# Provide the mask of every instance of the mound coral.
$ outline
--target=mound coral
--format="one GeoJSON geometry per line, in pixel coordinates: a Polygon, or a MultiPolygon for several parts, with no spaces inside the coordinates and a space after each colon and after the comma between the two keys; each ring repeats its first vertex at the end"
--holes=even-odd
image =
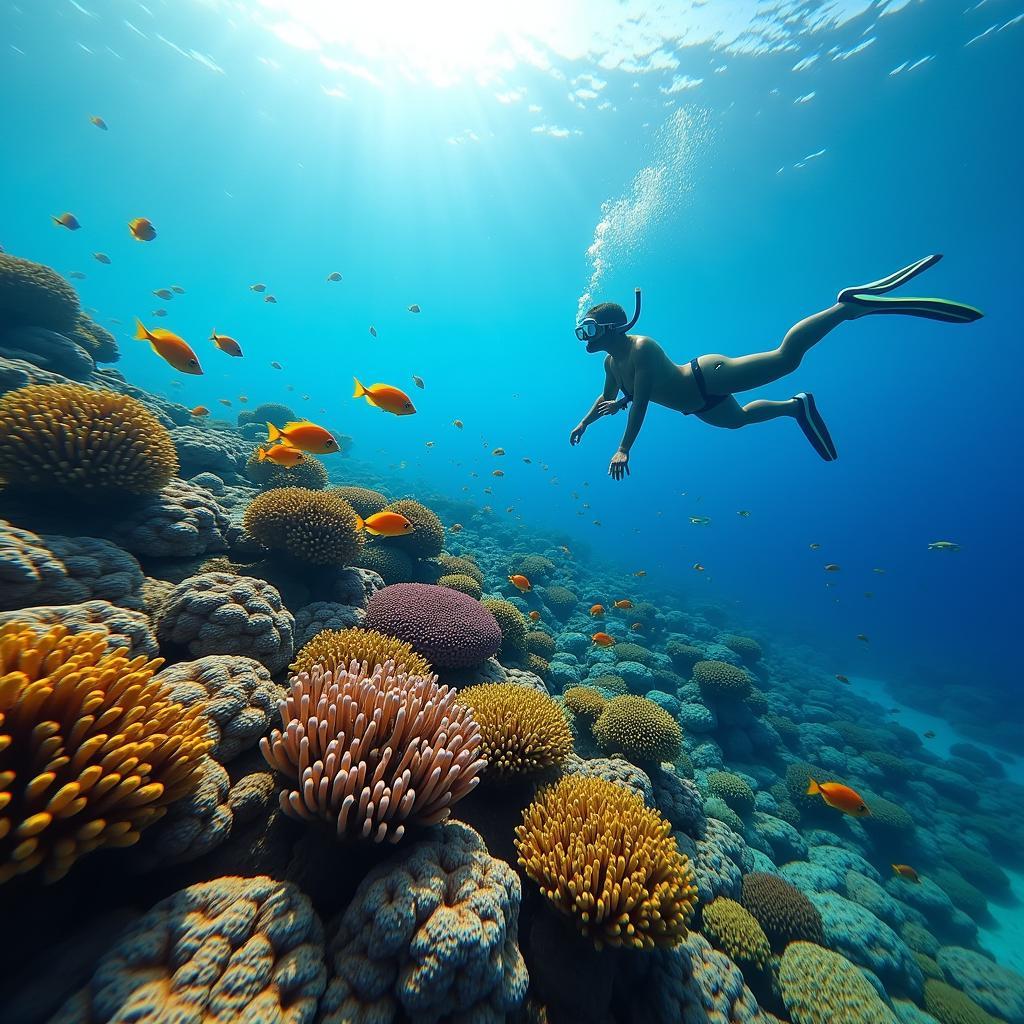
{"type": "Polygon", "coordinates": [[[468,557],[451,555],[443,553],[437,556],[436,561],[443,574],[462,574],[470,576],[482,587],[485,581],[484,575],[474,560],[468,557]]]}
{"type": "Polygon", "coordinates": [[[636,662],[647,668],[653,669],[658,662],[651,651],[635,643],[625,642],[616,644],[613,650],[617,662],[627,661],[636,662]]]}
{"type": "Polygon", "coordinates": [[[702,649],[679,639],[674,638],[669,640],[666,646],[666,652],[672,661],[675,668],[680,671],[689,674],[695,664],[703,659],[704,655],[702,649]]]}
{"type": "Polygon", "coordinates": [[[562,765],[563,775],[579,775],[598,778],[627,788],[642,798],[647,806],[661,808],[657,803],[651,780],[643,770],[619,756],[608,758],[592,758],[584,759],[572,753],[562,765]]]}
{"type": "Polygon", "coordinates": [[[321,1003],[318,1024],[352,1024],[356,1022],[497,1022],[513,1019],[525,996],[529,978],[517,942],[521,890],[518,876],[506,862],[490,856],[479,834],[460,822],[445,822],[431,839],[419,842],[374,868],[361,882],[327,944],[333,973],[321,1003]]]}
{"type": "Polygon", "coordinates": [[[941,1024],[1001,1024],[1001,1019],[991,1015],[963,992],[944,982],[934,979],[927,979],[924,984],[923,1002],[925,1010],[941,1024]]]}
{"type": "Polygon", "coordinates": [[[399,842],[409,825],[432,825],[448,817],[454,804],[474,788],[487,764],[482,755],[480,731],[470,710],[456,699],[456,692],[437,684],[434,677],[394,675],[391,663],[372,671],[326,673],[318,666],[293,678],[280,711],[282,726],[260,741],[260,748],[269,765],[287,778],[290,786],[280,793],[281,810],[300,821],[328,821],[340,838],[399,842]]]}
{"type": "Polygon", "coordinates": [[[710,772],[707,780],[711,794],[720,798],[734,811],[741,816],[748,816],[753,812],[755,804],[755,798],[753,790],[742,778],[730,772],[710,772]]]}
{"type": "Polygon", "coordinates": [[[595,721],[605,707],[606,702],[600,691],[592,686],[574,686],[565,690],[563,696],[565,707],[577,718],[589,723],[595,721]]]}
{"type": "Polygon", "coordinates": [[[346,485],[334,489],[336,493],[350,504],[361,517],[365,519],[385,509],[389,503],[385,495],[372,489],[358,486],[346,485]]]}
{"type": "Polygon", "coordinates": [[[719,660],[703,660],[695,663],[692,668],[693,678],[699,685],[704,696],[714,700],[737,700],[745,698],[750,693],[751,683],[750,678],[744,670],[719,660]]]}
{"type": "Polygon", "coordinates": [[[459,701],[470,707],[479,726],[483,753],[488,763],[488,775],[502,781],[542,773],[561,764],[572,750],[572,734],[557,703],[545,693],[511,683],[489,683],[468,687],[460,692],[459,701]]]}
{"type": "Polygon", "coordinates": [[[65,332],[68,338],[87,351],[96,362],[109,363],[116,362],[119,358],[119,352],[115,338],[107,329],[97,323],[85,313],[80,313],[72,326],[65,332]]]}
{"type": "Polygon", "coordinates": [[[401,514],[413,524],[413,530],[402,535],[385,539],[386,546],[399,548],[414,558],[432,558],[441,554],[445,538],[444,527],[436,514],[420,502],[410,499],[402,499],[388,504],[385,510],[401,514]]]}
{"type": "Polygon", "coordinates": [[[98,391],[76,384],[59,385],[29,385],[0,396],[0,482],[9,489],[33,493],[70,494],[76,498],[105,499],[124,494],[150,494],[164,487],[178,471],[178,455],[168,432],[151,412],[135,399],[109,391],[98,391]]]}
{"type": "Polygon", "coordinates": [[[515,829],[519,863],[552,905],[600,948],[622,946],[643,949],[678,945],[686,936],[697,893],[688,859],[678,852],[669,823],[630,790],[598,778],[571,775],[541,792],[523,814],[523,824],[515,829]]]}
{"type": "MultiPolygon", "coordinates": [[[[1005,872],[991,859],[962,844],[950,844],[943,848],[943,859],[954,869],[971,883],[986,893],[995,894],[1003,894],[1009,892],[1009,879],[1005,872]]],[[[874,804],[872,804],[872,813],[874,813],[874,804]]]]}
{"type": "Polygon", "coordinates": [[[321,602],[317,601],[303,606],[295,615],[294,640],[296,649],[305,645],[318,634],[326,630],[338,631],[361,626],[365,613],[361,606],[335,602],[321,602]]]}
{"type": "Polygon", "coordinates": [[[508,574],[522,574],[526,576],[533,582],[542,581],[555,571],[555,565],[548,557],[538,554],[514,554],[508,562],[508,574]]]}
{"type": "Polygon", "coordinates": [[[896,1024],[896,1018],[861,971],[843,956],[810,942],[796,941],[789,945],[782,956],[779,972],[779,982],[783,1001],[794,1024],[896,1024]]]}
{"type": "Polygon", "coordinates": [[[327,486],[328,478],[326,470],[322,462],[314,456],[306,455],[301,462],[290,468],[282,467],[269,460],[260,460],[258,456],[260,448],[254,448],[245,465],[244,471],[247,478],[265,490],[286,487],[299,487],[312,490],[322,490],[327,486]]]}
{"type": "Polygon", "coordinates": [[[721,643],[738,655],[744,663],[752,665],[759,661],[764,653],[760,644],[752,638],[740,635],[729,634],[721,638],[721,643]]]}
{"type": "Polygon", "coordinates": [[[0,252],[0,321],[9,326],[36,326],[64,333],[72,328],[80,315],[79,301],[76,292],[66,280],[50,268],[41,264],[0,252]]]}
{"type": "Polygon", "coordinates": [[[428,584],[404,583],[385,587],[371,597],[366,610],[365,626],[407,642],[435,668],[475,668],[499,651],[502,638],[501,630],[493,615],[477,601],[452,589],[428,584]]]}
{"type": "Polygon", "coordinates": [[[358,527],[358,517],[351,505],[332,491],[312,491],[297,487],[284,487],[265,492],[254,499],[246,509],[243,520],[244,529],[265,547],[306,563],[319,566],[347,566],[354,562],[362,548],[363,536],[358,527]]]}
{"type": "Polygon", "coordinates": [[[543,680],[548,679],[550,672],[550,662],[536,654],[528,653],[525,660],[527,670],[538,676],[543,680]]]}
{"type": "Polygon", "coordinates": [[[335,673],[339,670],[348,671],[353,661],[359,664],[366,663],[371,674],[377,667],[393,661],[397,671],[418,676],[428,676],[432,670],[427,661],[413,651],[410,645],[398,639],[370,629],[349,628],[340,631],[324,630],[316,635],[300,649],[290,669],[293,673],[310,672],[316,664],[326,671],[335,673]]]}
{"type": "Polygon", "coordinates": [[[701,930],[708,939],[742,968],[763,969],[771,959],[771,950],[765,933],[754,917],[740,904],[733,900],[723,897],[718,897],[703,908],[701,930]]]}
{"type": "Polygon", "coordinates": [[[975,1002],[989,1012],[1003,1018],[1012,1024],[1020,1024],[1024,1019],[1024,976],[997,963],[977,951],[957,946],[949,946],[941,949],[937,954],[938,963],[946,979],[953,983],[975,1002]]]}
{"type": "Polygon", "coordinates": [[[108,654],[105,633],[84,633],[74,636],[58,625],[43,635],[17,622],[0,629],[0,882],[38,868],[48,883],[62,878],[78,858],[102,846],[128,846],[138,841],[141,831],[164,815],[168,805],[188,794],[198,783],[199,760],[212,747],[200,708],[186,710],[168,698],[166,689],[151,679],[161,663],[141,656],[129,661],[122,650],[108,654]]]}
{"type": "Polygon", "coordinates": [[[354,564],[359,567],[378,573],[386,585],[410,582],[414,576],[413,559],[403,551],[378,544],[368,544],[363,547],[354,564]]]}
{"type": "Polygon", "coordinates": [[[793,942],[800,941],[820,945],[824,944],[824,928],[820,914],[804,893],[780,877],[764,872],[751,872],[743,875],[741,903],[760,924],[771,944],[773,951],[780,952],[793,942]]]}
{"type": "Polygon", "coordinates": [[[108,651],[126,648],[130,658],[141,654],[154,658],[160,652],[149,619],[144,612],[122,608],[105,601],[87,601],[79,604],[31,607],[0,613],[0,626],[17,620],[32,626],[38,632],[45,632],[53,625],[65,626],[70,634],[102,632],[105,636],[108,651]]]}
{"type": "Polygon", "coordinates": [[[556,644],[554,638],[549,634],[540,630],[530,630],[525,637],[526,648],[529,653],[550,661],[556,652],[556,644]]]}
{"type": "Polygon", "coordinates": [[[268,421],[282,428],[288,421],[295,421],[300,418],[291,408],[281,403],[263,403],[250,410],[240,410],[237,417],[238,425],[244,425],[253,422],[263,429],[268,421]]]}
{"type": "Polygon", "coordinates": [[[102,957],[89,983],[52,1018],[52,1024],[89,1024],[117,1020],[234,1021],[246,1020],[312,1024],[326,983],[322,926],[308,898],[291,884],[266,877],[225,877],[191,886],[163,899],[132,925],[102,957]]]}
{"type": "Polygon", "coordinates": [[[470,575],[456,573],[454,574],[444,574],[438,578],[437,585],[451,588],[477,600],[481,599],[483,591],[481,585],[470,575]]]}
{"type": "Polygon", "coordinates": [[[500,650],[500,657],[505,660],[515,662],[523,660],[527,652],[525,639],[528,629],[528,620],[517,607],[507,600],[495,598],[485,598],[482,603],[492,614],[498,623],[502,634],[502,642],[500,650]]]}
{"type": "Polygon", "coordinates": [[[818,766],[803,762],[795,762],[787,766],[785,776],[785,784],[789,798],[801,813],[812,812],[820,812],[824,804],[820,796],[807,793],[809,782],[812,777],[818,780],[829,779],[842,782],[825,769],[818,766]]]}
{"type": "Polygon", "coordinates": [[[604,674],[596,677],[591,680],[589,685],[605,690],[615,695],[627,694],[628,690],[625,680],[620,676],[613,674],[604,674]]]}
{"type": "Polygon", "coordinates": [[[649,762],[672,761],[681,750],[682,734],[678,724],[664,709],[643,697],[627,694],[610,699],[592,726],[594,737],[604,753],[620,753],[628,759],[642,765],[649,762]]]}
{"type": "Polygon", "coordinates": [[[542,597],[545,604],[552,613],[560,620],[565,620],[572,614],[579,602],[578,596],[570,590],[561,586],[549,586],[544,588],[542,597]]]}

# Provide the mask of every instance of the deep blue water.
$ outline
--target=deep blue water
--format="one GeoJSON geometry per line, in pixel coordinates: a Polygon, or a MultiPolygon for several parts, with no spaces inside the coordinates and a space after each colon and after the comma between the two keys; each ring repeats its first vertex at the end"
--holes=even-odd
{"type": "Polygon", "coordinates": [[[460,2],[430,14],[396,3],[344,18],[331,3],[2,0],[0,76],[5,106],[0,149],[0,246],[85,277],[79,292],[119,336],[127,378],[190,404],[280,400],[353,437],[360,459],[408,467],[395,473],[521,516],[525,537],[535,525],[563,530],[601,559],[650,573],[642,585],[737,604],[737,621],[819,646],[848,674],[967,681],[1012,696],[1010,668],[1018,658],[1021,487],[1016,439],[1022,332],[1019,324],[1022,151],[1019,128],[1021,4],[1007,0],[765,5],[732,2],[666,9],[517,5],[504,16],[460,2]],[[607,200],[614,205],[597,298],[630,304],[633,286],[643,287],[642,329],[680,362],[711,350],[737,354],[773,347],[795,320],[831,303],[840,287],[878,277],[933,251],[947,257],[920,282],[924,293],[960,298],[986,310],[982,322],[962,328],[904,318],[870,318],[840,327],[765,398],[813,389],[842,454],[837,464],[820,463],[790,420],[730,433],[654,408],[633,451],[631,479],[615,484],[605,474],[626,419],[597,423],[574,451],[567,436],[601,387],[601,366],[572,336],[578,300],[593,270],[587,254],[607,200]],[[184,335],[201,354],[205,376],[181,378],[129,336],[134,316],[184,335]],[[351,398],[353,377],[407,387],[420,410],[413,418],[390,418],[351,398]],[[204,340],[214,327],[241,340],[246,357],[232,361],[204,340]],[[137,244],[125,225],[135,215],[152,219],[158,240],[137,244]],[[67,209],[83,224],[73,235],[49,220],[67,209]],[[484,443],[507,449],[502,480],[484,443]],[[174,283],[187,292],[165,303],[150,293],[174,283]],[[941,538],[963,546],[953,555],[927,550],[941,538]],[[264,281],[277,306],[248,290],[264,281]]]}

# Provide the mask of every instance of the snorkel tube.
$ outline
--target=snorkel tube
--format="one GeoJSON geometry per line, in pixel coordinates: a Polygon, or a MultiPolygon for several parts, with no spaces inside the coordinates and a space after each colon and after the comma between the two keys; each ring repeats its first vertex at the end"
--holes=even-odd
{"type": "Polygon", "coordinates": [[[621,328],[617,328],[618,331],[624,334],[629,332],[637,322],[641,311],[641,290],[638,286],[635,290],[635,309],[631,320],[621,328]]]}

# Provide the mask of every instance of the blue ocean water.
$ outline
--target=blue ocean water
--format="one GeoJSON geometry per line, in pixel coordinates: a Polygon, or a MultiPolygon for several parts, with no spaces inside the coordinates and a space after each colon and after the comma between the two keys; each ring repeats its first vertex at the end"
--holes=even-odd
{"type": "Polygon", "coordinates": [[[1016,436],[1022,353],[1019,315],[1024,150],[1019,129],[1024,15],[1017,0],[849,0],[772,4],[731,0],[672,4],[377,4],[358,10],[323,0],[0,0],[0,79],[6,99],[0,145],[0,247],[65,272],[121,345],[119,368],[132,383],[232,420],[240,408],[277,400],[354,439],[353,456],[393,472],[396,481],[488,505],[522,531],[559,531],[578,556],[645,574],[636,599],[666,591],[732,606],[749,628],[826,652],[837,673],[887,682],[892,699],[955,714],[942,693],[975,694],[964,715],[1012,751],[1024,709],[1014,675],[1018,657],[1021,481],[1016,436]],[[729,432],[652,407],[622,483],[606,475],[626,417],[597,422],[574,449],[568,435],[601,389],[601,364],[572,334],[581,302],[644,300],[638,327],[680,363],[708,351],[738,355],[774,347],[795,321],[832,303],[839,288],[879,277],[932,252],[946,258],[909,290],[963,300],[985,310],[981,322],[959,327],[906,317],[870,317],[838,327],[792,375],[751,398],[813,391],[841,452],[836,464],[822,463],[789,420],[729,432]],[[200,354],[204,376],[180,376],[131,336],[135,319],[182,334],[200,354]],[[402,386],[417,404],[415,417],[389,417],[352,398],[353,378],[402,386]],[[213,328],[239,339],[245,357],[233,360],[206,341],[213,328]],[[153,244],[134,241],[126,223],[143,215],[158,229],[153,244]],[[66,232],[50,218],[71,210],[82,230],[66,232]],[[166,301],[152,293],[175,284],[185,290],[166,301]],[[928,549],[940,539],[960,546],[954,553],[928,549]],[[494,445],[508,452],[495,479],[494,445]]]}

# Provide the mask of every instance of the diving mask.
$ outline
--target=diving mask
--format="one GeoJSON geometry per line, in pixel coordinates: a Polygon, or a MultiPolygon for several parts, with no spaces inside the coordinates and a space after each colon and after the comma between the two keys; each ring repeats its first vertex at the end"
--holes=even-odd
{"type": "Polygon", "coordinates": [[[618,325],[602,323],[592,317],[586,317],[576,325],[575,333],[579,341],[589,341],[602,336],[607,333],[627,333],[635,324],[639,317],[641,309],[641,288],[635,288],[635,307],[633,317],[624,325],[618,325]]]}

